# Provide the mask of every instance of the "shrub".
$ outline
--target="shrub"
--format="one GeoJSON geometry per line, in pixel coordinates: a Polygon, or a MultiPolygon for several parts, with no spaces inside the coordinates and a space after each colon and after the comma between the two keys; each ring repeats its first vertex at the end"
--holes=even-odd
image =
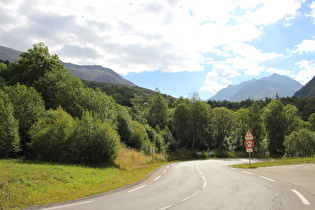
{"type": "Polygon", "coordinates": [[[14,116],[14,110],[13,105],[10,100],[7,94],[5,94],[1,89],[0,92],[0,158],[6,158],[12,156],[14,156],[19,150],[20,152],[20,138],[18,130],[18,121],[14,116]]]}
{"type": "Polygon", "coordinates": [[[285,147],[285,155],[288,156],[292,157],[296,156],[301,157],[310,156],[314,155],[315,147],[315,132],[310,131],[306,129],[300,129],[302,130],[292,132],[292,134],[288,136],[285,137],[284,145],[285,147]]]}

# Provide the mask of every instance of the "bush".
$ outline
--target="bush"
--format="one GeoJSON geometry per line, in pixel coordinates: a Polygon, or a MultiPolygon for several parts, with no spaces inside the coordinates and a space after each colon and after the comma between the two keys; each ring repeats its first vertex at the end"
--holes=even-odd
{"type": "Polygon", "coordinates": [[[5,94],[1,89],[0,91],[0,158],[5,158],[16,155],[16,153],[20,151],[20,138],[18,130],[18,121],[14,116],[14,108],[7,94],[5,94]]]}
{"type": "Polygon", "coordinates": [[[285,137],[284,145],[285,147],[285,155],[290,157],[294,157],[296,156],[301,157],[312,156],[314,155],[315,147],[315,132],[310,131],[306,129],[300,129],[302,130],[292,132],[292,134],[288,136],[285,137]]]}
{"type": "Polygon", "coordinates": [[[77,121],[76,127],[71,142],[71,150],[73,154],[74,158],[74,162],[78,163],[89,164],[96,164],[113,163],[115,158],[118,154],[118,150],[120,145],[120,140],[119,136],[116,131],[112,128],[110,124],[106,122],[102,122],[101,120],[94,116],[89,112],[85,112],[83,115],[81,120],[77,121]]]}
{"type": "Polygon", "coordinates": [[[29,147],[31,151],[31,155],[36,158],[40,160],[50,161],[69,162],[71,158],[69,156],[70,154],[69,141],[74,131],[74,127],[75,121],[70,114],[66,113],[60,106],[57,110],[51,110],[47,111],[43,117],[39,118],[38,122],[37,122],[31,127],[30,132],[31,142],[29,143],[29,147]]]}
{"type": "Polygon", "coordinates": [[[30,131],[31,141],[29,145],[34,158],[41,160],[49,161],[68,162],[92,165],[97,164],[112,163],[117,155],[120,142],[117,132],[107,123],[102,121],[88,112],[83,113],[81,120],[74,120],[71,115],[65,112],[61,107],[56,110],[50,110],[36,123],[32,127],[30,131]]]}

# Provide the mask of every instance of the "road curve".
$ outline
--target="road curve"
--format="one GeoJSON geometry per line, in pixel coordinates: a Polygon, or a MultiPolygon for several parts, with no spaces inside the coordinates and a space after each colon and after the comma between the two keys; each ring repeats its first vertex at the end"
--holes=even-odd
{"type": "Polygon", "coordinates": [[[60,205],[44,208],[47,210],[58,209],[56,210],[85,209],[147,209],[152,209],[156,210],[167,209],[272,209],[315,209],[315,192],[313,188],[315,185],[315,178],[309,178],[314,176],[315,166],[304,169],[287,167],[290,169],[273,167],[274,171],[270,167],[266,169],[255,169],[245,170],[232,168],[230,165],[237,164],[247,160],[226,160],[213,160],[191,161],[177,163],[164,166],[160,168],[146,180],[135,186],[107,195],[60,205]],[[301,171],[304,173],[298,178],[293,174],[299,173],[295,171],[301,171]],[[284,173],[283,170],[288,170],[290,175],[284,173]]]}

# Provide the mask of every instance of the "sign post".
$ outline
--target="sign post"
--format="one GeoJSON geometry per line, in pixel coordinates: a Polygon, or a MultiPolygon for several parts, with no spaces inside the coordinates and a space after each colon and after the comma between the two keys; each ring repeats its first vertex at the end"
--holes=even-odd
{"type": "Polygon", "coordinates": [[[249,164],[251,167],[251,152],[253,152],[254,143],[253,138],[253,136],[251,132],[249,131],[251,130],[248,130],[245,136],[245,147],[247,148],[246,151],[247,152],[249,153],[249,164]]]}
{"type": "Polygon", "coordinates": [[[150,152],[152,155],[152,163],[154,163],[154,159],[155,147],[150,147],[150,152]]]}

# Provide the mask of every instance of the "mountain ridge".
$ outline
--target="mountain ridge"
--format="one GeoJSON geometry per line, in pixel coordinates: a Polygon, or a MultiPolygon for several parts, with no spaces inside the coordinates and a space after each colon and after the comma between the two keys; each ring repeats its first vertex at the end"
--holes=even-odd
{"type": "Polygon", "coordinates": [[[276,93],[281,97],[288,97],[286,96],[292,97],[295,92],[299,90],[303,86],[299,82],[286,76],[275,73],[268,77],[264,77],[260,79],[254,79],[240,83],[239,85],[231,85],[221,90],[215,95],[208,100],[226,100],[236,102],[242,101],[248,99],[258,100],[268,98],[276,98],[276,93]]]}
{"type": "MultiPolygon", "coordinates": [[[[136,86],[136,85],[128,80],[125,79],[113,70],[108,68],[103,67],[100,65],[80,65],[69,63],[68,63],[61,61],[61,62],[65,67],[66,69],[70,70],[72,74],[77,76],[83,80],[100,82],[104,82],[118,84],[128,85],[132,86],[136,86]]],[[[19,56],[21,52],[8,47],[0,46],[0,58],[4,60],[8,60],[11,63],[15,61],[19,60],[19,56]]]]}

